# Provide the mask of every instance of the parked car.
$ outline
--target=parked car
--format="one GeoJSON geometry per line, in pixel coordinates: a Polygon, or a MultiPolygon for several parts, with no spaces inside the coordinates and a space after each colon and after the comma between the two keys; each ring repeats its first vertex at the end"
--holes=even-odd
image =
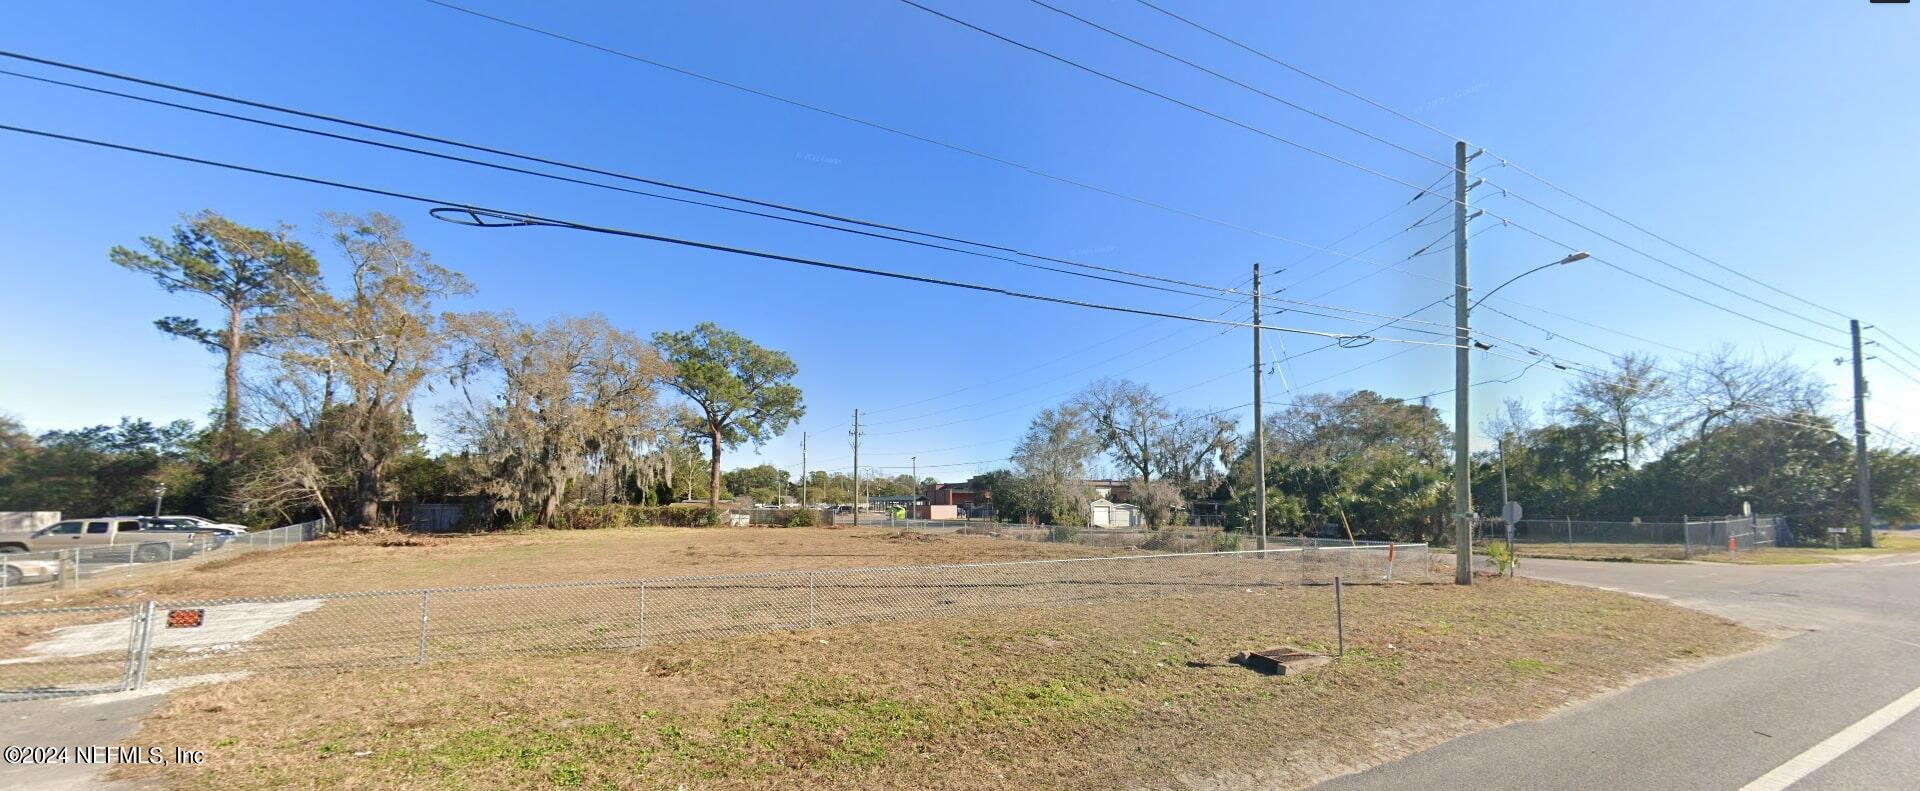
{"type": "Polygon", "coordinates": [[[8,560],[0,557],[0,576],[4,576],[4,584],[8,587],[18,586],[24,583],[48,582],[60,576],[60,562],[56,560],[8,560]]]}
{"type": "Polygon", "coordinates": [[[216,533],[232,536],[242,535],[249,532],[249,527],[232,523],[219,523],[203,517],[184,515],[165,515],[158,517],[148,517],[145,521],[162,529],[188,530],[198,532],[216,533]]]}
{"type": "Polygon", "coordinates": [[[124,548],[128,558],[140,562],[162,561],[191,555],[216,544],[209,534],[201,531],[170,529],[148,529],[145,521],[152,517],[117,516],[77,520],[64,520],[29,534],[0,537],[0,553],[73,549],[93,549],[103,547],[124,548]]]}

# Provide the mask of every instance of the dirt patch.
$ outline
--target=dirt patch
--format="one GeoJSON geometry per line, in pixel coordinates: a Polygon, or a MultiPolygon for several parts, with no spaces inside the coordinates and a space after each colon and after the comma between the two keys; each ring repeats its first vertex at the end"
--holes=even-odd
{"type": "MultiPolygon", "coordinates": [[[[1121,602],[680,644],[637,651],[513,657],[407,669],[267,676],[179,692],[133,742],[209,750],[203,767],[126,767],[119,775],[196,788],[350,787],[873,788],[1297,787],[1496,724],[1535,716],[1641,677],[1675,672],[1705,658],[1755,646],[1761,638],[1724,620],[1640,598],[1520,579],[1473,586],[1356,586],[1346,589],[1347,656],[1304,676],[1266,677],[1224,663],[1236,651],[1278,644],[1333,651],[1332,591],[1322,588],[1242,590],[1199,597],[1121,602]],[[1283,720],[1300,726],[1283,731],[1264,724],[1283,720]]],[[[894,544],[869,538],[855,542],[869,548],[894,544]]]]}

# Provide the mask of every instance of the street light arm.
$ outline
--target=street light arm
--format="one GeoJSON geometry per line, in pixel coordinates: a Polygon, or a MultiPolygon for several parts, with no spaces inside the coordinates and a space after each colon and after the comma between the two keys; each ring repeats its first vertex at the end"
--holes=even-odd
{"type": "Polygon", "coordinates": [[[1571,254],[1560,260],[1536,267],[1513,277],[1502,283],[1473,301],[1469,305],[1469,309],[1476,307],[1482,302],[1506,286],[1533,273],[1556,266],[1568,264],[1590,257],[1587,252],[1582,251],[1571,254]]]}

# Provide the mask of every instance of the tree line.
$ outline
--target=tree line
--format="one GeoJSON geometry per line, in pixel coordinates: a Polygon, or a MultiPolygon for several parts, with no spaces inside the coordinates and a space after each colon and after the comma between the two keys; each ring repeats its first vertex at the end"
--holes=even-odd
{"type": "Polygon", "coordinates": [[[171,509],[261,525],[322,516],[347,527],[371,527],[391,518],[393,504],[464,498],[484,505],[482,518],[493,522],[550,525],[564,506],[611,503],[655,504],[704,498],[712,509],[723,495],[722,451],[777,436],[806,412],[791,358],[710,323],[644,339],[593,314],[526,323],[509,312],[454,312],[445,305],[474,291],[468,280],[411,243],[396,220],[378,213],[321,217],[334,277],[324,276],[321,258],[286,225],[255,229],[207,210],[187,217],[167,235],[112,248],[106,257],[121,268],[149,277],[165,292],[195,296],[218,311],[217,326],[177,315],[155,320],[160,333],[199,345],[222,359],[220,400],[206,426],[124,418],[118,425],[30,434],[18,419],[0,416],[0,510],[52,510],[85,515],[146,512],[158,485],[166,484],[171,509]],[[452,394],[455,406],[439,417],[457,451],[430,452],[413,408],[426,393],[452,394]]]}
{"type": "MultiPolygon", "coordinates": [[[[1629,354],[1574,379],[1542,409],[1511,400],[1480,429],[1492,445],[1471,457],[1475,513],[1499,515],[1503,463],[1508,495],[1534,515],[1594,519],[1659,519],[1736,514],[1747,504],[1760,513],[1788,515],[1796,528],[1811,534],[1859,523],[1852,442],[1838,417],[1827,410],[1829,389],[1811,369],[1723,346],[1668,366],[1650,355],[1629,354]]],[[[1238,530],[1253,524],[1259,487],[1266,487],[1268,528],[1285,533],[1334,532],[1381,538],[1439,541],[1451,531],[1453,432],[1435,407],[1363,391],[1301,395],[1266,417],[1266,471],[1254,470],[1252,433],[1219,413],[1177,410],[1143,383],[1104,379],[1033,418],[1009,466],[974,478],[976,487],[990,490],[1000,519],[1067,525],[1086,524],[1091,492],[1085,481],[1103,466],[1128,480],[1127,495],[1151,525],[1178,524],[1199,515],[1238,530]]],[[[1870,454],[1877,515],[1893,522],[1920,519],[1920,453],[1876,447],[1870,454]]]]}

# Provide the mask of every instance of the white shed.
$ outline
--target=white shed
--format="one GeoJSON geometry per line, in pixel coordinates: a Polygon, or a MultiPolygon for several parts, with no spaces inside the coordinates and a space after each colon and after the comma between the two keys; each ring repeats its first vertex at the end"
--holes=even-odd
{"type": "Polygon", "coordinates": [[[1105,499],[1096,499],[1090,503],[1090,526],[1096,528],[1135,528],[1142,524],[1140,509],[1133,504],[1117,504],[1105,499]]]}

